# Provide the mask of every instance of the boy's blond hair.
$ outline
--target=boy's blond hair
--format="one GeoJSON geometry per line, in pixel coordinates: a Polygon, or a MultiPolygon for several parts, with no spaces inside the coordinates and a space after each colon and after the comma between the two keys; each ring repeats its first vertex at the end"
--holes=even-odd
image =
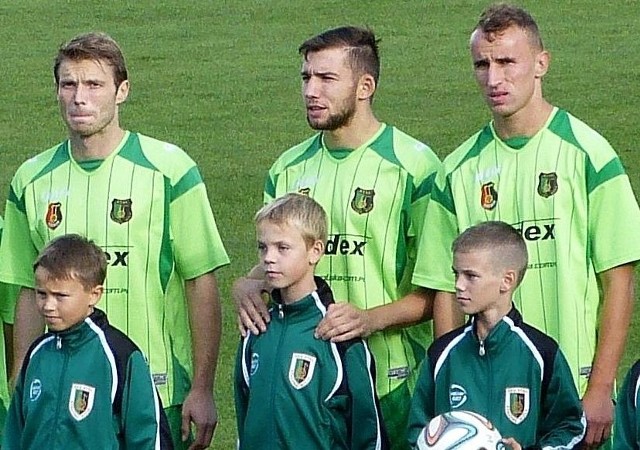
{"type": "Polygon", "coordinates": [[[305,195],[294,193],[289,193],[264,206],[257,212],[254,218],[256,225],[266,221],[279,225],[288,225],[294,227],[300,232],[308,247],[317,241],[321,241],[325,245],[327,240],[327,217],[323,208],[313,199],[305,195]]]}

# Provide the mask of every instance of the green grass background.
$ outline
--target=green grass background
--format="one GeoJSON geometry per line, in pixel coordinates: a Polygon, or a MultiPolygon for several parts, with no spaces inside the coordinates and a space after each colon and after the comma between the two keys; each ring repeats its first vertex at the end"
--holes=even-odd
{"type": "MultiPolygon", "coordinates": [[[[233,264],[219,271],[224,311],[224,330],[216,387],[220,421],[212,448],[231,449],[236,445],[232,390],[232,369],[237,336],[230,292],[231,282],[256,261],[252,217],[261,202],[261,189],[269,166],[282,151],[309,135],[300,98],[298,45],[308,37],[331,27],[348,24],[372,26],[381,39],[382,75],[374,106],[379,117],[429,144],[442,158],[490,118],[473,82],[468,50],[468,34],[487,1],[455,0],[316,1],[298,0],[135,1],[7,0],[0,4],[0,137],[0,202],[3,206],[11,176],[22,161],[65,138],[65,129],[58,115],[51,66],[58,45],[82,31],[103,30],[120,42],[128,61],[132,92],[120,115],[124,127],[179,144],[200,164],[224,242],[233,264]]],[[[555,104],[564,107],[603,133],[620,153],[636,191],[640,188],[640,158],[637,147],[638,129],[637,108],[640,79],[640,2],[636,0],[578,0],[566,1],[540,0],[517,2],[530,9],[541,25],[544,40],[552,55],[551,69],[544,82],[546,96],[555,104]]],[[[635,317],[620,374],[636,359],[640,331],[635,317]]]]}

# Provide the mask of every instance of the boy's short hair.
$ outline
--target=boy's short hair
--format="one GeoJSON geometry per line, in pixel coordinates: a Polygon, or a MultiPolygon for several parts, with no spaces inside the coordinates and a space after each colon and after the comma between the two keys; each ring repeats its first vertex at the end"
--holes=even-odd
{"type": "Polygon", "coordinates": [[[289,193],[264,206],[256,213],[254,220],[257,225],[265,221],[281,225],[285,224],[297,228],[308,246],[319,240],[326,244],[327,240],[327,217],[325,212],[321,205],[308,196],[296,193],[289,193]]]}
{"type": "Polygon", "coordinates": [[[73,279],[81,283],[86,291],[104,283],[107,269],[107,261],[103,250],[91,240],[77,234],[68,234],[53,239],[42,249],[33,266],[34,271],[40,267],[46,270],[50,278],[58,280],[64,280],[73,279]]]}
{"type": "Polygon", "coordinates": [[[469,228],[462,232],[454,241],[452,245],[452,249],[453,253],[467,253],[476,250],[490,250],[496,266],[516,270],[517,274],[517,286],[522,281],[528,265],[528,255],[525,242],[520,233],[510,225],[504,222],[498,221],[487,221],[469,228]]]}

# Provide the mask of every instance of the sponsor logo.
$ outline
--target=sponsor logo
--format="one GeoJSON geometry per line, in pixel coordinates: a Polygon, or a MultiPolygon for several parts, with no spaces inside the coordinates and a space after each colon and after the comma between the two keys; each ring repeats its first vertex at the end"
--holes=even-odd
{"type": "Polygon", "coordinates": [[[554,172],[550,173],[539,173],[539,181],[537,189],[537,193],[543,198],[547,198],[555,194],[558,190],[558,181],[557,174],[554,172]]]}
{"type": "Polygon", "coordinates": [[[31,383],[29,390],[29,400],[33,402],[34,401],[38,400],[42,392],[42,384],[40,380],[38,379],[34,379],[31,383]]]}
{"type": "Polygon", "coordinates": [[[95,392],[95,387],[87,385],[73,383],[71,389],[69,401],[69,410],[72,416],[75,420],[80,421],[87,417],[92,410],[94,402],[95,392]]]}
{"type": "Polygon", "coordinates": [[[495,184],[492,182],[482,184],[481,189],[481,197],[480,201],[483,208],[487,210],[491,210],[495,208],[498,200],[498,194],[495,188],[495,184]]]}
{"type": "Polygon", "coordinates": [[[166,385],[168,380],[168,376],[167,373],[153,373],[152,376],[153,382],[155,386],[166,385]]]}
{"type": "Polygon", "coordinates": [[[388,371],[388,378],[393,379],[399,380],[406,379],[409,375],[409,367],[405,366],[404,367],[394,368],[390,368],[388,371]]]}
{"type": "Polygon", "coordinates": [[[316,357],[307,354],[299,353],[293,353],[292,356],[289,371],[289,381],[294,388],[299,390],[307,386],[313,377],[313,375],[316,363],[316,357]]]}
{"type": "Polygon", "coordinates": [[[132,217],[132,199],[126,199],[124,200],[120,199],[113,199],[111,207],[110,218],[115,222],[121,224],[128,222],[132,217]]]}
{"type": "Polygon", "coordinates": [[[477,183],[484,183],[488,180],[497,178],[501,171],[499,167],[495,166],[481,171],[478,171],[475,178],[477,183]]]}
{"type": "Polygon", "coordinates": [[[581,367],[579,372],[581,377],[582,376],[588,378],[589,378],[591,374],[592,366],[583,366],[585,367],[581,367]]]}
{"type": "Polygon", "coordinates": [[[48,204],[45,220],[47,227],[53,230],[57,228],[61,224],[63,217],[61,210],[61,202],[53,202],[48,204]]]}
{"type": "Polygon", "coordinates": [[[506,388],[505,393],[505,414],[512,423],[519,424],[525,420],[528,415],[530,407],[530,397],[528,388],[520,387],[515,387],[511,388],[506,388]]]}
{"type": "Polygon", "coordinates": [[[251,357],[250,372],[250,376],[253,376],[257,371],[259,367],[259,355],[256,353],[252,353],[251,357]]]}
{"type": "Polygon", "coordinates": [[[335,255],[339,254],[344,255],[355,255],[364,256],[364,248],[367,242],[363,237],[357,236],[358,239],[349,238],[345,235],[336,234],[329,237],[325,249],[325,254],[330,255],[335,255]]]}
{"type": "Polygon", "coordinates": [[[555,224],[551,221],[555,219],[541,219],[543,220],[531,221],[524,221],[519,223],[513,224],[514,228],[521,233],[522,237],[527,241],[534,241],[555,240],[555,224]],[[533,223],[529,225],[532,221],[533,223]]]}
{"type": "Polygon", "coordinates": [[[452,408],[458,408],[462,406],[467,400],[467,393],[464,387],[457,384],[452,384],[449,389],[449,401],[452,408]]]}
{"type": "Polygon", "coordinates": [[[129,251],[114,251],[107,252],[109,251],[104,251],[107,261],[110,266],[128,266],[128,259],[129,251]]]}
{"type": "Polygon", "coordinates": [[[372,189],[369,190],[360,188],[356,188],[351,204],[352,209],[358,213],[361,214],[369,213],[373,209],[374,205],[373,200],[376,192],[372,189]]]}

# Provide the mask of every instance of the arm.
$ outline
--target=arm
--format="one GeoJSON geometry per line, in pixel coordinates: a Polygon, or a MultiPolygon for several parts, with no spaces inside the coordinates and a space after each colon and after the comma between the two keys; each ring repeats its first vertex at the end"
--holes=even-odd
{"type": "Polygon", "coordinates": [[[35,292],[33,289],[22,287],[19,292],[16,306],[13,339],[13,353],[14,357],[13,366],[11,370],[13,380],[16,379],[30,345],[35,339],[43,333],[44,329],[44,321],[37,309],[35,299],[35,292]]]}
{"type": "Polygon", "coordinates": [[[360,309],[348,303],[339,303],[330,305],[326,314],[316,329],[316,335],[323,339],[329,339],[336,343],[359,337],[366,337],[375,332],[392,327],[406,327],[430,319],[433,312],[433,291],[423,288],[419,288],[404,297],[394,302],[366,310],[360,309]]]}
{"type": "Polygon", "coordinates": [[[246,338],[247,332],[257,335],[266,331],[266,325],[270,322],[270,317],[266,304],[266,300],[262,295],[267,289],[264,280],[264,273],[259,266],[255,266],[245,277],[242,277],[235,281],[232,288],[232,295],[237,311],[238,328],[242,336],[246,338]]]}
{"type": "Polygon", "coordinates": [[[465,316],[456,303],[455,294],[443,291],[436,291],[433,309],[434,339],[435,339],[454,329],[464,325],[465,316]]]}
{"type": "Polygon", "coordinates": [[[182,439],[186,440],[190,431],[190,423],[194,422],[196,429],[195,441],[189,449],[204,449],[210,445],[217,422],[217,412],[213,394],[214,381],[218,355],[221,332],[221,309],[217,283],[213,272],[209,272],[200,276],[185,282],[185,287],[188,305],[188,311],[191,328],[191,336],[193,356],[194,376],[191,389],[184,402],[182,412],[182,439]]]}
{"type": "Polygon", "coordinates": [[[364,342],[358,341],[350,346],[345,352],[345,370],[350,393],[351,409],[350,417],[352,422],[348,428],[352,431],[349,440],[351,449],[357,450],[364,449],[386,449],[390,447],[384,428],[383,421],[376,394],[374,373],[375,373],[373,356],[364,342]]]}
{"type": "Polygon", "coordinates": [[[587,446],[597,446],[610,436],[613,417],[613,404],[611,398],[613,393],[616,373],[624,348],[633,310],[634,296],[634,268],[632,264],[626,264],[601,272],[599,276],[602,284],[603,298],[598,341],[592,369],[586,391],[582,400],[587,422],[587,431],[584,442],[587,446]]]}

